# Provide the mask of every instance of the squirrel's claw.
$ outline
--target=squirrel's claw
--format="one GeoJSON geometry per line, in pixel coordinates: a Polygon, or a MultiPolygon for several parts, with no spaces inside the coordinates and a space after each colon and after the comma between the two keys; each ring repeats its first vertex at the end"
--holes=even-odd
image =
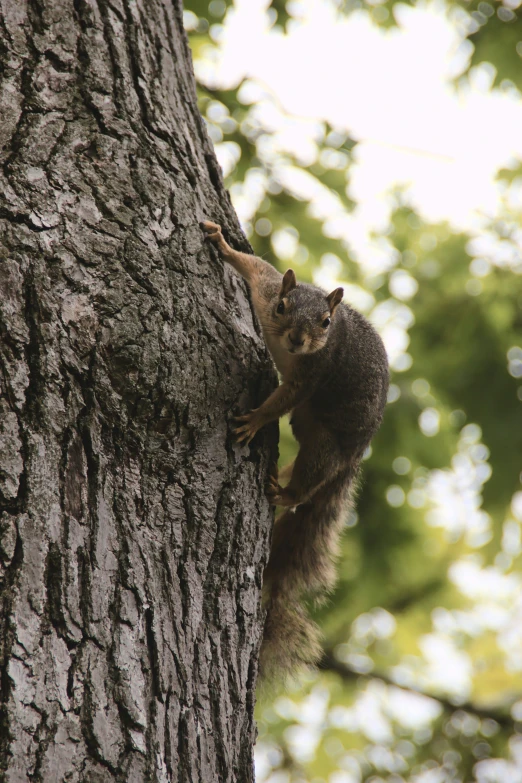
{"type": "Polygon", "coordinates": [[[236,440],[240,443],[246,441],[247,445],[249,444],[255,435],[255,432],[251,432],[247,426],[242,428],[238,428],[233,430],[236,437],[236,440]]]}
{"type": "Polygon", "coordinates": [[[221,227],[217,224],[213,223],[209,221],[201,221],[199,224],[200,226],[209,236],[213,234],[217,234],[221,233],[221,227]]]}
{"type": "Polygon", "coordinates": [[[284,507],[296,507],[296,500],[293,493],[287,488],[281,487],[273,477],[270,477],[268,485],[266,486],[265,493],[270,503],[273,505],[284,507]]]}
{"type": "Polygon", "coordinates": [[[237,441],[241,443],[245,441],[247,445],[251,442],[262,425],[256,419],[255,415],[256,411],[254,410],[249,413],[239,416],[233,417],[233,421],[241,425],[233,430],[234,434],[236,435],[237,441]]]}
{"type": "Polygon", "coordinates": [[[273,505],[290,508],[295,507],[295,497],[293,492],[287,488],[283,488],[279,483],[279,473],[277,463],[271,467],[266,486],[265,487],[265,493],[270,503],[273,505]]]}
{"type": "Polygon", "coordinates": [[[248,422],[251,417],[251,413],[243,415],[233,417],[233,421],[236,422],[248,422]]]}
{"type": "Polygon", "coordinates": [[[265,489],[265,494],[271,505],[280,505],[279,501],[281,497],[280,491],[283,489],[277,485],[272,484],[268,484],[265,489]]]}
{"type": "Polygon", "coordinates": [[[205,234],[205,238],[211,241],[218,249],[222,256],[226,259],[233,253],[224,238],[220,226],[209,221],[203,221],[199,223],[205,234]]]}
{"type": "Polygon", "coordinates": [[[217,224],[213,223],[209,221],[201,221],[199,225],[203,230],[206,234],[206,239],[208,239],[214,243],[219,244],[224,241],[222,236],[221,227],[217,224]]]}
{"type": "Polygon", "coordinates": [[[281,489],[276,476],[271,475],[268,480],[267,485],[267,490],[279,492],[281,489]]]}

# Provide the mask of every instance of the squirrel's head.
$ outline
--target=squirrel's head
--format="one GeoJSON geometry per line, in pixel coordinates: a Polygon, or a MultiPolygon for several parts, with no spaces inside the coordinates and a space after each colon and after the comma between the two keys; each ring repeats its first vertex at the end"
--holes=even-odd
{"type": "Polygon", "coordinates": [[[274,303],[271,321],[273,328],[273,333],[277,335],[283,348],[293,354],[312,353],[324,347],[328,338],[329,330],[337,308],[343,297],[343,288],[337,288],[328,295],[311,285],[297,283],[294,271],[290,269],[284,274],[281,290],[278,297],[274,303]]]}

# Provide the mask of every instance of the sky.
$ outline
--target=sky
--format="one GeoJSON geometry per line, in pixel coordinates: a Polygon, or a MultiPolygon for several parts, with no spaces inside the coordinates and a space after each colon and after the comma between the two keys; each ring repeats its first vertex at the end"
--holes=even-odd
{"type": "Polygon", "coordinates": [[[272,26],[266,0],[237,0],[234,7],[213,31],[218,47],[210,59],[196,64],[201,78],[210,85],[223,88],[236,86],[244,79],[250,80],[253,101],[268,93],[272,107],[264,109],[265,120],[272,121],[282,147],[286,145],[301,154],[304,163],[313,150],[314,122],[326,120],[336,129],[347,131],[360,142],[355,150],[355,164],[351,169],[349,194],[358,204],[358,220],[379,227],[388,217],[387,193],[397,186],[406,187],[413,206],[427,221],[448,220],[454,227],[464,230],[479,226],[484,216],[493,217],[500,207],[500,189],[494,178],[498,170],[522,159],[522,106],[518,93],[507,85],[502,89],[490,89],[496,71],[488,64],[472,69],[469,77],[459,78],[468,65],[473,46],[464,38],[469,22],[460,8],[449,16],[442,2],[415,7],[396,5],[397,26],[386,30],[375,25],[365,10],[343,16],[326,0],[294,0],[290,7],[294,17],[285,35],[272,26]]]}

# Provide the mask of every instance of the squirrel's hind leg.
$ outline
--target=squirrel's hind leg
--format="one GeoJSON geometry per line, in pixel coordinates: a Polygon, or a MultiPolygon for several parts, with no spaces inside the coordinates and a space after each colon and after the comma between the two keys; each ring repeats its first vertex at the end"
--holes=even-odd
{"type": "Polygon", "coordinates": [[[292,472],[295,464],[295,460],[285,465],[279,472],[277,465],[272,468],[266,488],[266,494],[268,498],[273,505],[282,505],[287,506],[288,511],[295,513],[298,504],[289,506],[284,501],[284,495],[285,489],[280,485],[279,481],[288,481],[291,477],[292,472]]]}
{"type": "Polygon", "coordinates": [[[290,480],[284,491],[286,501],[284,505],[291,506],[306,503],[329,481],[335,477],[343,467],[343,461],[334,438],[328,431],[317,428],[302,444],[294,464],[290,480]]]}

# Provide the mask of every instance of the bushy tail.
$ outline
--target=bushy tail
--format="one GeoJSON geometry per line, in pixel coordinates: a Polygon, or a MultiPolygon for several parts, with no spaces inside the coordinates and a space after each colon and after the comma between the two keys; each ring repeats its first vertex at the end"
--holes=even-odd
{"type": "Polygon", "coordinates": [[[303,603],[306,598],[320,599],[333,587],[335,580],[335,560],[338,553],[339,536],[344,524],[356,471],[351,469],[338,476],[317,492],[309,503],[297,507],[296,512],[286,511],[275,521],[271,552],[264,576],[264,588],[267,611],[260,660],[260,673],[264,681],[284,678],[304,664],[315,664],[321,656],[320,631],[310,618],[303,603]]]}

